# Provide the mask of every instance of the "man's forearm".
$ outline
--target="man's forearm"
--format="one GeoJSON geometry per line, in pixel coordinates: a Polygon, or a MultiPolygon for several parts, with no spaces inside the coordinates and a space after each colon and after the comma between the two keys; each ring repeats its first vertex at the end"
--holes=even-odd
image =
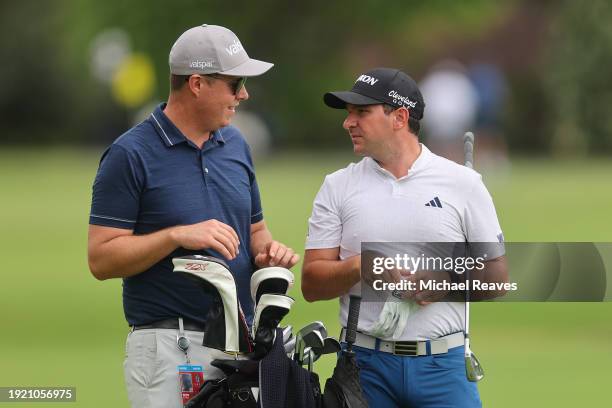
{"type": "Polygon", "coordinates": [[[504,256],[484,263],[485,267],[481,270],[477,270],[471,271],[467,277],[471,281],[470,284],[469,299],[474,301],[487,300],[496,298],[505,295],[507,291],[503,287],[492,290],[474,290],[474,281],[476,280],[490,284],[505,284],[509,282],[508,269],[506,257],[504,256]]]}
{"type": "Polygon", "coordinates": [[[305,263],[302,273],[302,290],[304,297],[307,301],[325,300],[335,298],[348,293],[351,287],[360,281],[360,256],[355,256],[344,260],[325,260],[327,259],[313,260],[305,263]]]}
{"type": "Polygon", "coordinates": [[[251,254],[254,256],[259,253],[263,252],[267,244],[271,242],[273,239],[272,235],[268,228],[263,226],[252,231],[251,236],[251,242],[250,246],[251,254]]]}
{"type": "Polygon", "coordinates": [[[96,243],[95,250],[90,250],[89,262],[90,270],[95,277],[100,280],[133,276],[146,270],[165,257],[178,247],[173,235],[174,227],[143,235],[124,235],[113,238],[105,242],[96,243]]]}

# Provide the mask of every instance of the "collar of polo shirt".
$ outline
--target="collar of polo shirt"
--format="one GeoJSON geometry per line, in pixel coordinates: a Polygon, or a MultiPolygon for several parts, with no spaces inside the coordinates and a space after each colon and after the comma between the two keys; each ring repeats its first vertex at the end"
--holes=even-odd
{"type": "MultiPolygon", "coordinates": [[[[150,116],[155,126],[155,128],[164,143],[169,147],[182,143],[189,142],[189,141],[184,135],[165,114],[164,111],[167,103],[161,103],[150,116]]],[[[224,144],[225,140],[223,137],[223,129],[218,129],[211,134],[211,141],[224,144]]]]}
{"type": "MultiPolygon", "coordinates": [[[[412,175],[413,175],[426,168],[429,163],[433,157],[431,152],[424,144],[420,144],[421,148],[421,152],[409,170],[408,175],[402,177],[396,180],[402,180],[412,175]]],[[[366,157],[367,160],[370,166],[380,173],[387,177],[392,177],[390,178],[397,179],[394,175],[379,165],[375,160],[370,157],[366,157]]]]}

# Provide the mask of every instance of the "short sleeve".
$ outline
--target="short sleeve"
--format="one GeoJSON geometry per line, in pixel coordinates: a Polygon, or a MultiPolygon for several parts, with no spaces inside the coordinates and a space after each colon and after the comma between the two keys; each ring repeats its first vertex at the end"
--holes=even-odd
{"type": "Polygon", "coordinates": [[[255,175],[253,174],[250,187],[251,195],[251,224],[253,224],[263,220],[263,212],[261,202],[260,194],[257,181],[255,175]]]}
{"type": "Polygon", "coordinates": [[[463,228],[465,232],[467,241],[471,243],[491,243],[485,247],[479,246],[479,252],[486,251],[489,259],[493,259],[505,254],[503,234],[496,213],[492,198],[481,179],[479,178],[476,182],[471,192],[468,196],[464,212],[463,223],[463,228]]]}
{"type": "Polygon", "coordinates": [[[256,177],[255,170],[250,147],[244,139],[242,135],[239,135],[244,145],[244,153],[248,167],[250,187],[251,201],[251,224],[254,224],[264,219],[263,212],[261,201],[260,193],[256,177]]]}
{"type": "Polygon", "coordinates": [[[114,143],[104,153],[101,159],[99,168],[93,185],[91,210],[89,224],[126,229],[133,229],[137,221],[140,202],[140,197],[144,183],[144,170],[139,161],[124,148],[114,143]]]}
{"type": "Polygon", "coordinates": [[[312,213],[309,219],[308,234],[306,242],[306,249],[316,249],[335,248],[340,246],[342,233],[342,227],[340,205],[340,201],[337,196],[338,190],[333,188],[329,175],[327,176],[314,201],[312,213]]]}

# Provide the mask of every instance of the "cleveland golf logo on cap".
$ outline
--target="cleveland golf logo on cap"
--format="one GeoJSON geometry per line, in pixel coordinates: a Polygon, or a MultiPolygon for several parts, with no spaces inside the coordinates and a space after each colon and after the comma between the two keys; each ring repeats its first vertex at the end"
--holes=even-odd
{"type": "Polygon", "coordinates": [[[416,101],[411,101],[408,97],[398,94],[397,91],[393,90],[389,92],[388,96],[389,96],[393,99],[393,103],[396,104],[400,104],[406,107],[412,108],[416,107],[417,103],[416,101]]]}
{"type": "Polygon", "coordinates": [[[363,82],[368,84],[372,86],[378,82],[378,79],[374,77],[366,75],[360,75],[355,82],[363,82]]]}

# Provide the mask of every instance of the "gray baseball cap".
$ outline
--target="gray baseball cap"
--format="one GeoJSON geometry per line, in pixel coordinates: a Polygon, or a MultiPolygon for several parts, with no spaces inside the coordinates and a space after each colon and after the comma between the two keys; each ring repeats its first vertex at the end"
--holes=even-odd
{"type": "Polygon", "coordinates": [[[208,74],[217,73],[242,77],[251,77],[261,75],[270,69],[274,64],[250,58],[244,49],[237,36],[230,30],[222,26],[204,24],[191,28],[183,33],[176,41],[172,47],[169,56],[170,73],[177,75],[208,74]]]}

